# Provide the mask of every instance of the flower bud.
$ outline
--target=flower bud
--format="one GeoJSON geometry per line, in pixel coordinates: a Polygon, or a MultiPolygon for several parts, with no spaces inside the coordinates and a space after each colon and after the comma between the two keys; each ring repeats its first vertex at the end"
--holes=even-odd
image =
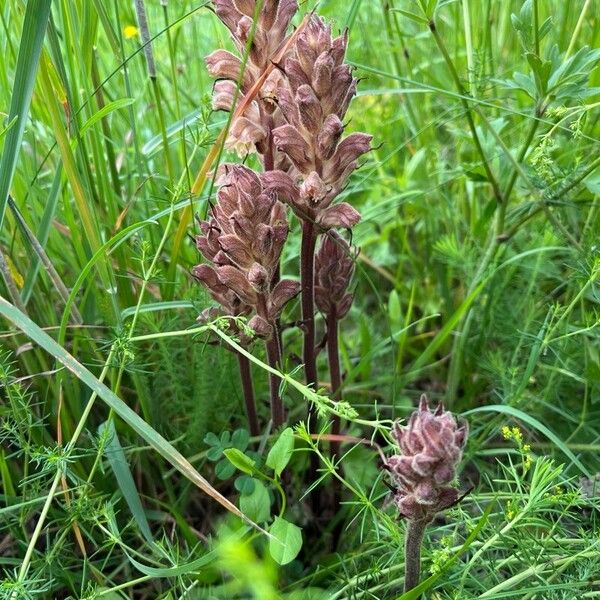
{"type": "Polygon", "coordinates": [[[315,260],[315,301],[318,309],[326,315],[335,314],[336,319],[342,319],[349,311],[353,298],[352,294],[347,291],[353,275],[355,256],[348,243],[340,236],[333,231],[324,236],[315,260]]]}
{"type": "Polygon", "coordinates": [[[395,486],[394,499],[402,516],[419,521],[431,521],[437,513],[455,504],[459,498],[458,489],[452,485],[467,437],[468,427],[466,422],[458,423],[452,413],[444,410],[441,404],[432,413],[429,408],[426,395],[421,395],[419,409],[413,412],[406,427],[395,424],[392,434],[403,454],[389,457],[386,465],[395,486]]]}

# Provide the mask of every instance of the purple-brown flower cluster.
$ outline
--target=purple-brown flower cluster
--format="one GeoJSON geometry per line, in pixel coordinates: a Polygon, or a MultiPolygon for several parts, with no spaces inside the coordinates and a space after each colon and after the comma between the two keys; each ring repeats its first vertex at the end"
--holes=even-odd
{"type": "MultiPolygon", "coordinates": [[[[215,110],[230,111],[242,101],[260,79],[287,41],[289,25],[298,8],[296,0],[264,0],[260,8],[255,0],[214,0],[213,4],[217,15],[231,33],[238,55],[222,49],[212,52],[205,60],[210,74],[217,79],[214,87],[213,106],[215,110]],[[248,54],[244,66],[242,58],[248,54]]],[[[283,117],[277,105],[277,96],[283,77],[279,70],[274,68],[262,84],[260,91],[242,114],[233,120],[226,143],[227,147],[236,151],[241,156],[256,151],[264,157],[271,151],[271,133],[274,128],[284,123],[283,117]]],[[[289,165],[285,156],[279,153],[271,158],[274,167],[287,169],[289,165]]]]}
{"type": "MultiPolygon", "coordinates": [[[[286,279],[276,281],[281,253],[288,234],[288,224],[284,205],[278,201],[273,192],[264,189],[261,176],[250,169],[239,165],[225,165],[221,170],[217,203],[212,209],[209,219],[200,223],[201,233],[196,240],[198,249],[212,265],[202,264],[193,268],[193,275],[207,287],[212,296],[221,306],[224,313],[231,316],[251,316],[248,324],[259,337],[269,339],[273,333],[273,324],[278,317],[285,303],[299,292],[299,283],[286,279]]],[[[209,312],[205,317],[213,316],[209,312]]]]}
{"type": "Polygon", "coordinates": [[[335,227],[350,228],[360,220],[360,214],[347,203],[331,204],[341,191],[348,177],[358,167],[358,158],[370,150],[371,136],[363,133],[353,133],[342,139],[344,128],[342,120],[356,91],[357,80],[353,76],[350,66],[344,63],[348,34],[333,38],[329,27],[322,18],[313,15],[296,40],[293,53],[284,61],[283,71],[285,75],[278,89],[278,105],[287,123],[272,130],[275,147],[288,157],[292,165],[288,172],[275,171],[269,175],[267,182],[286,199],[300,219],[316,223],[322,230],[335,227]]]}
{"type": "Polygon", "coordinates": [[[392,434],[403,454],[389,457],[386,465],[395,487],[394,499],[402,516],[415,521],[431,521],[437,513],[455,504],[459,497],[458,489],[452,485],[468,434],[468,427],[465,421],[459,424],[453,415],[440,404],[432,413],[429,408],[427,399],[424,394],[420,400],[419,409],[414,411],[405,427],[395,425],[392,434]]]}
{"type": "Polygon", "coordinates": [[[334,315],[336,319],[340,320],[348,313],[353,301],[353,294],[348,290],[354,271],[355,254],[348,243],[338,234],[334,232],[328,232],[323,238],[315,260],[315,302],[318,309],[325,315],[334,315]]]}

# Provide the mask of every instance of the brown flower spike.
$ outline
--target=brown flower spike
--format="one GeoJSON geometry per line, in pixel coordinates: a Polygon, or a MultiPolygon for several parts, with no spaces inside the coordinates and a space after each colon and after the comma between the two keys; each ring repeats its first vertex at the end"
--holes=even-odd
{"type": "MultiPolygon", "coordinates": [[[[222,49],[216,51],[207,56],[205,60],[209,72],[217,81],[214,86],[213,109],[228,111],[233,109],[238,83],[240,87],[237,97],[237,103],[241,102],[261,76],[286,42],[288,27],[298,8],[296,0],[264,0],[260,7],[256,0],[213,0],[213,5],[218,16],[231,33],[238,55],[222,49]],[[248,57],[241,80],[242,58],[248,50],[248,43],[252,35],[248,57]]],[[[277,105],[277,92],[283,76],[279,70],[274,69],[266,79],[256,99],[252,101],[244,114],[232,121],[225,147],[236,151],[240,157],[255,151],[262,155],[266,169],[278,168],[287,169],[289,165],[286,156],[273,150],[271,139],[272,130],[285,122],[277,105]]]]}
{"type": "Polygon", "coordinates": [[[396,489],[394,498],[401,515],[408,519],[431,521],[437,513],[455,504],[459,497],[458,490],[451,484],[456,477],[456,469],[462,457],[462,453],[468,433],[467,422],[458,423],[452,413],[444,410],[441,404],[431,413],[426,396],[422,394],[419,409],[413,412],[406,427],[395,425],[392,434],[403,454],[390,457],[386,463],[396,489]]]}
{"type": "Polygon", "coordinates": [[[385,467],[389,471],[395,488],[394,499],[400,513],[407,521],[405,541],[405,567],[404,592],[409,591],[418,585],[420,577],[421,547],[427,525],[431,522],[437,513],[455,504],[459,499],[458,490],[453,484],[468,434],[467,422],[458,423],[454,416],[440,405],[431,413],[426,396],[422,394],[418,408],[412,414],[406,427],[395,424],[392,435],[403,453],[389,458],[385,467]]]}
{"type": "Polygon", "coordinates": [[[336,320],[340,320],[348,313],[353,301],[353,294],[348,291],[354,270],[355,253],[347,242],[336,232],[330,231],[323,238],[315,260],[315,302],[318,309],[326,316],[333,315],[336,320]]]}
{"type": "Polygon", "coordinates": [[[270,339],[273,333],[273,326],[286,302],[299,292],[299,282],[285,279],[274,283],[283,246],[288,234],[288,226],[284,205],[270,192],[264,190],[261,181],[261,176],[250,169],[237,165],[226,165],[221,168],[218,197],[209,219],[200,223],[201,233],[196,239],[198,250],[214,265],[202,264],[193,268],[193,275],[207,287],[212,296],[220,305],[224,313],[233,316],[254,314],[248,324],[260,338],[270,339]]]}
{"type": "Polygon", "coordinates": [[[363,133],[354,133],[341,140],[344,129],[342,120],[356,91],[357,80],[353,76],[350,66],[344,63],[347,41],[347,33],[333,39],[330,28],[322,19],[314,14],[296,40],[293,54],[286,59],[283,66],[285,74],[278,89],[278,105],[287,123],[273,130],[273,140],[277,149],[286,154],[293,166],[289,174],[278,171],[268,175],[267,182],[281,193],[301,219],[319,224],[324,230],[334,227],[350,228],[360,220],[360,214],[347,203],[330,206],[342,189],[348,177],[358,167],[358,158],[370,150],[371,136],[363,133]]]}

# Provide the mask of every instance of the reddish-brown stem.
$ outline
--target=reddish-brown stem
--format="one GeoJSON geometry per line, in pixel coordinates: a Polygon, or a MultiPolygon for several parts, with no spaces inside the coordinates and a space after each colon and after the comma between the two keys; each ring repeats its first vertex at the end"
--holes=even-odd
{"type": "Polygon", "coordinates": [[[268,138],[266,145],[266,150],[263,156],[263,164],[265,172],[274,170],[275,167],[274,162],[274,148],[272,134],[273,124],[273,120],[271,116],[266,119],[267,123],[268,138]]]}
{"type": "MultiPolygon", "coordinates": [[[[271,403],[271,410],[273,426],[276,429],[283,425],[285,421],[285,411],[283,403],[279,393],[280,379],[278,375],[270,374],[269,379],[271,403]]],[[[269,365],[274,368],[280,368],[280,355],[277,330],[270,339],[266,343],[266,348],[269,365]]]]}
{"type": "MultiPolygon", "coordinates": [[[[314,224],[308,220],[303,220],[302,225],[301,252],[300,262],[301,272],[301,299],[303,330],[304,334],[303,345],[303,356],[306,384],[316,390],[318,389],[318,378],[316,362],[314,304],[314,259],[317,233],[314,224]]],[[[319,461],[316,453],[311,453],[309,474],[313,480],[317,478],[319,461]]],[[[311,497],[312,509],[316,515],[321,511],[319,494],[313,493],[311,497]]],[[[309,404],[308,415],[316,421],[317,415],[315,405],[309,404]]],[[[316,423],[312,423],[313,428],[316,423]]]]}
{"type": "MultiPolygon", "coordinates": [[[[258,300],[257,309],[257,314],[267,321],[272,329],[271,337],[265,342],[266,346],[267,358],[269,366],[278,370],[281,366],[281,351],[279,341],[279,335],[277,322],[269,319],[265,295],[260,295],[258,300]]],[[[273,426],[277,430],[285,421],[285,412],[283,402],[279,394],[280,380],[279,376],[270,373],[269,378],[271,411],[273,426]]]]}
{"type": "Polygon", "coordinates": [[[302,223],[301,260],[301,291],[302,319],[304,330],[303,356],[306,384],[316,390],[318,386],[315,349],[314,290],[314,258],[316,242],[316,233],[314,224],[306,220],[302,223]]]}
{"type": "Polygon", "coordinates": [[[408,519],[405,542],[405,568],[404,591],[406,593],[414,588],[419,584],[421,567],[421,548],[425,532],[428,522],[427,520],[416,520],[408,519]]]}
{"type": "Polygon", "coordinates": [[[249,359],[245,356],[236,351],[244,396],[245,406],[248,422],[250,432],[252,436],[256,436],[260,435],[260,428],[256,410],[250,364],[249,359]]]}
{"type": "MultiPolygon", "coordinates": [[[[331,383],[331,395],[333,400],[338,402],[342,399],[341,384],[342,384],[341,377],[338,340],[338,320],[335,308],[327,316],[327,348],[329,368],[331,383]]],[[[337,435],[340,433],[341,421],[339,415],[334,415],[332,426],[332,434],[337,435]]],[[[331,454],[335,455],[339,454],[339,442],[331,442],[331,454]]]]}

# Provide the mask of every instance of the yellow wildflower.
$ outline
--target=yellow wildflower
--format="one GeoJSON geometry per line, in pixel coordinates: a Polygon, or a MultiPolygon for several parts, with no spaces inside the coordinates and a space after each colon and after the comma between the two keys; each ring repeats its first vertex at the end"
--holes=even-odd
{"type": "Polygon", "coordinates": [[[126,39],[129,39],[134,37],[138,35],[138,29],[136,26],[132,25],[128,25],[123,28],[123,33],[126,39]]]}

